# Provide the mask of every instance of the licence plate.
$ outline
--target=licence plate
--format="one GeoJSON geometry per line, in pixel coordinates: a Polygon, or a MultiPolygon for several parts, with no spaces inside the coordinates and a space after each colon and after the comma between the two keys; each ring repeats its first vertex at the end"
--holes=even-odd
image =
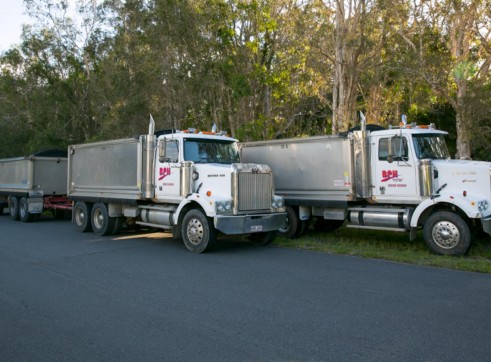
{"type": "Polygon", "coordinates": [[[263,229],[262,225],[255,225],[251,226],[251,232],[261,232],[263,229]]]}

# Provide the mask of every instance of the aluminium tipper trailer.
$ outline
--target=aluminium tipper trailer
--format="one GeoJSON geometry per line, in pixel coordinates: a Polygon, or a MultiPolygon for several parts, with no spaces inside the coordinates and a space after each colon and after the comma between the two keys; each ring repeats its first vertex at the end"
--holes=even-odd
{"type": "Polygon", "coordinates": [[[70,209],[71,205],[66,197],[67,187],[67,162],[66,151],[58,150],[46,150],[23,157],[0,159],[0,209],[3,213],[4,208],[8,207],[12,219],[26,222],[32,220],[34,216],[39,215],[46,209],[63,210],[70,209]]]}

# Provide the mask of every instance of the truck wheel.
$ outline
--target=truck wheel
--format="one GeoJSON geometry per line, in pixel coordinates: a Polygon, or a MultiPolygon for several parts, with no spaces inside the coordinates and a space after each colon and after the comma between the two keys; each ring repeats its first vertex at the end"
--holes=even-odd
{"type": "Polygon", "coordinates": [[[114,217],[114,228],[111,234],[119,234],[122,230],[124,226],[125,220],[125,218],[123,217],[114,217]]]}
{"type": "Polygon", "coordinates": [[[97,203],[93,205],[91,216],[91,220],[92,228],[95,234],[101,236],[109,235],[114,232],[115,228],[115,218],[109,217],[107,207],[104,203],[97,203]]]}
{"type": "Polygon", "coordinates": [[[278,233],[278,231],[269,231],[271,232],[267,232],[255,233],[250,235],[249,238],[253,243],[260,245],[267,245],[273,242],[275,238],[278,233]]]}
{"type": "Polygon", "coordinates": [[[329,220],[320,218],[315,222],[314,227],[314,229],[318,231],[327,232],[335,231],[336,230],[342,226],[343,226],[344,222],[344,220],[329,220]]]}
{"type": "Polygon", "coordinates": [[[192,209],[186,213],[183,219],[181,228],[183,241],[187,249],[192,252],[201,253],[210,250],[216,240],[216,232],[214,226],[202,211],[196,209],[192,209]]]}
{"type": "Polygon", "coordinates": [[[465,254],[469,249],[471,242],[471,233],[468,225],[458,214],[447,211],[438,211],[428,217],[428,218],[424,224],[423,234],[425,242],[430,250],[436,254],[460,256],[465,254]]]}
{"type": "Polygon", "coordinates": [[[297,237],[301,235],[305,229],[306,221],[300,220],[298,216],[298,212],[293,208],[289,206],[286,206],[286,210],[287,216],[284,224],[278,230],[279,234],[285,237],[289,238],[293,238],[297,237]]]}
{"type": "Polygon", "coordinates": [[[75,224],[76,228],[79,232],[86,232],[91,230],[90,215],[91,215],[92,205],[84,202],[79,201],[76,202],[72,212],[73,212],[73,223],[75,224]]]}
{"type": "Polygon", "coordinates": [[[20,200],[19,205],[19,219],[23,222],[28,222],[32,221],[33,217],[33,216],[29,211],[28,205],[28,201],[26,197],[22,197],[20,200]]]}
{"type": "Polygon", "coordinates": [[[13,196],[9,198],[9,212],[12,219],[13,220],[19,220],[19,200],[17,197],[13,196]]]}

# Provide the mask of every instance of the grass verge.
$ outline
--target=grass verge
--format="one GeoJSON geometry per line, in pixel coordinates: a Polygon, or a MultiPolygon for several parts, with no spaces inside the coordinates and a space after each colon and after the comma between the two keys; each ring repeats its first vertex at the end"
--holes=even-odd
{"type": "Polygon", "coordinates": [[[431,253],[426,247],[421,232],[414,242],[409,241],[409,235],[405,233],[389,232],[342,227],[334,232],[324,233],[311,230],[301,237],[296,239],[289,239],[278,236],[274,243],[280,246],[336,254],[388,260],[398,262],[458,270],[491,274],[491,238],[484,236],[477,237],[466,256],[459,257],[441,256],[431,253]]]}

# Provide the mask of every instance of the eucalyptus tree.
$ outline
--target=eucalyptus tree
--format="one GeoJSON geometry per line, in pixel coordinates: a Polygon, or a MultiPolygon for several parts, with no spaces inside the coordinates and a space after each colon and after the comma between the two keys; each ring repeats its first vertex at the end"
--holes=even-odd
{"type": "Polygon", "coordinates": [[[416,0],[411,3],[408,21],[399,29],[399,34],[414,57],[414,61],[407,71],[422,79],[431,87],[435,94],[453,107],[456,115],[457,149],[456,158],[471,158],[473,138],[490,137],[485,128],[476,131],[475,122],[481,119],[489,119],[489,113],[483,115],[484,104],[489,103],[490,95],[489,91],[491,56],[491,11],[489,2],[481,0],[464,0],[422,1],[416,0]]]}

